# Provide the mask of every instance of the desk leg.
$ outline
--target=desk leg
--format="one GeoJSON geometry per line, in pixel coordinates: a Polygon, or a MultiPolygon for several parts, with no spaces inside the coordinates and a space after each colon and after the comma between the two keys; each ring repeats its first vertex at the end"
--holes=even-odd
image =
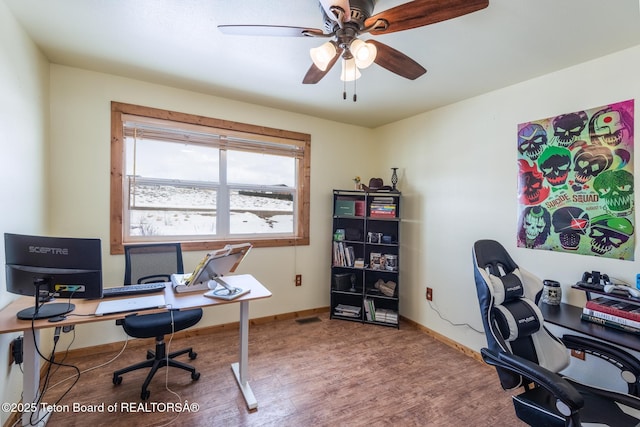
{"type": "Polygon", "coordinates": [[[248,409],[252,410],[257,408],[258,404],[247,380],[248,368],[248,341],[249,321],[249,301],[242,301],[240,304],[240,328],[239,363],[232,363],[231,367],[246,402],[248,409]]]}
{"type": "MultiPolygon", "coordinates": [[[[40,363],[40,357],[35,348],[39,343],[39,330],[33,331],[29,329],[24,331],[23,342],[23,367],[24,371],[23,376],[23,397],[22,401],[24,405],[34,404],[38,401],[39,387],[40,363]]],[[[22,426],[31,426],[31,418],[34,422],[33,425],[40,426],[44,426],[49,418],[50,414],[44,410],[40,405],[36,411],[24,411],[22,415],[22,426]],[[42,419],[39,423],[35,423],[35,421],[42,419]]]]}

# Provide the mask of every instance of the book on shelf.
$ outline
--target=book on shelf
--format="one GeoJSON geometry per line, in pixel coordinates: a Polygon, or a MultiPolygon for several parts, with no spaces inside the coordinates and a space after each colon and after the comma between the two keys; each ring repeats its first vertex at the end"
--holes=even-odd
{"type": "Polygon", "coordinates": [[[380,322],[398,324],[398,315],[395,311],[388,309],[384,309],[380,308],[375,310],[374,319],[375,321],[380,322]]]}
{"type": "Polygon", "coordinates": [[[372,204],[395,204],[395,198],[392,196],[376,196],[372,198],[372,204]]]}
{"type": "Polygon", "coordinates": [[[388,217],[392,218],[396,217],[396,211],[397,205],[393,197],[374,197],[371,202],[369,208],[371,217],[388,217]]]}
{"type": "Polygon", "coordinates": [[[352,197],[346,197],[340,196],[335,199],[334,215],[339,216],[355,216],[356,208],[356,199],[352,197]]]}
{"type": "Polygon", "coordinates": [[[599,318],[624,325],[636,328],[640,330],[640,322],[622,317],[608,313],[584,307],[583,310],[583,314],[599,318]]]}
{"type": "Polygon", "coordinates": [[[354,250],[353,246],[347,246],[345,249],[347,260],[347,266],[353,267],[355,262],[355,257],[354,250]]]}
{"type": "Polygon", "coordinates": [[[353,306],[345,304],[338,304],[334,309],[334,314],[342,316],[349,317],[359,318],[361,313],[361,307],[353,306]]]}
{"type": "Polygon", "coordinates": [[[391,206],[385,205],[386,206],[375,207],[371,204],[370,211],[370,217],[375,217],[396,218],[396,210],[395,205],[391,206]]]}
{"type": "Polygon", "coordinates": [[[637,303],[632,303],[613,299],[605,297],[599,297],[587,301],[585,308],[590,309],[620,317],[640,322],[640,305],[637,303]]]}
{"type": "Polygon", "coordinates": [[[374,304],[373,300],[369,299],[370,298],[365,298],[364,303],[365,310],[366,320],[371,321],[375,320],[374,316],[375,310],[374,304]]]}
{"type": "Polygon", "coordinates": [[[366,320],[385,323],[398,324],[398,313],[393,310],[389,309],[380,308],[376,308],[375,304],[374,299],[370,298],[365,298],[364,303],[365,310],[366,320]]]}
{"type": "Polygon", "coordinates": [[[333,241],[333,265],[343,267],[353,267],[356,259],[355,256],[355,252],[353,246],[347,246],[341,241],[333,241]]]}
{"type": "Polygon", "coordinates": [[[619,323],[582,313],[581,315],[581,319],[586,321],[622,331],[635,334],[640,334],[640,329],[624,325],[619,323]]]}

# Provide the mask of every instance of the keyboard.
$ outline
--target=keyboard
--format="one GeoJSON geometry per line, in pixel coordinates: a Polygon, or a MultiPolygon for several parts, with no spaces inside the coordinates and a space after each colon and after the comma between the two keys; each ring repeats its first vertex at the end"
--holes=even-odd
{"type": "Polygon", "coordinates": [[[154,293],[159,292],[164,290],[167,282],[153,282],[155,283],[135,284],[116,287],[103,288],[103,297],[105,298],[123,296],[132,296],[136,295],[154,293]]]}

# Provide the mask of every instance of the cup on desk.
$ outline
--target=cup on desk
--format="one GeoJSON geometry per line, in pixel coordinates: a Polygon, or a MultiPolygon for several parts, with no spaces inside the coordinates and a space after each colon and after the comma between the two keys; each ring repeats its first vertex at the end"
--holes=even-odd
{"type": "Polygon", "coordinates": [[[552,280],[544,280],[543,285],[542,302],[551,305],[558,305],[561,303],[562,295],[562,290],[559,282],[552,280]]]}

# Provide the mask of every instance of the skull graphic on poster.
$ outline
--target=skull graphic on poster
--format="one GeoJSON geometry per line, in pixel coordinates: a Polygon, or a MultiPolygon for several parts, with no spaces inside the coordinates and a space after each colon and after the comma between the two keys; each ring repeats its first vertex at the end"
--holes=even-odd
{"type": "Polygon", "coordinates": [[[523,212],[520,223],[520,230],[518,234],[518,237],[521,243],[523,243],[526,248],[533,248],[542,245],[546,240],[550,233],[551,225],[551,217],[549,211],[543,207],[539,206],[532,206],[526,208],[523,212]]]}
{"type": "Polygon", "coordinates": [[[613,155],[611,149],[605,146],[593,145],[583,145],[576,153],[573,160],[574,164],[573,168],[575,181],[579,184],[584,184],[610,167],[613,161],[613,155]]]}
{"type": "Polygon", "coordinates": [[[550,191],[549,187],[544,186],[544,178],[541,172],[537,168],[536,164],[531,164],[525,160],[521,159],[519,163],[520,170],[519,174],[520,186],[520,198],[521,202],[527,205],[532,205],[537,204],[543,201],[547,198],[550,191]]]}
{"type": "Polygon", "coordinates": [[[620,215],[629,211],[633,205],[634,183],[633,175],[625,170],[622,169],[618,170],[608,170],[597,176],[593,185],[600,198],[605,201],[606,205],[610,212],[620,215]]]}
{"type": "Polygon", "coordinates": [[[577,140],[587,124],[588,116],[584,111],[574,113],[570,113],[557,116],[553,121],[554,138],[558,145],[562,147],[567,147],[577,140]]]}
{"type": "Polygon", "coordinates": [[[535,124],[529,124],[518,131],[518,149],[521,154],[528,157],[532,160],[536,160],[544,148],[547,144],[548,140],[546,132],[542,126],[534,123],[535,124]]]}
{"type": "Polygon", "coordinates": [[[559,234],[560,245],[566,250],[574,251],[578,249],[581,237],[586,234],[589,226],[589,216],[585,211],[578,207],[570,206],[559,208],[554,212],[552,218],[552,222],[555,232],[559,234]]]}
{"type": "Polygon", "coordinates": [[[548,183],[554,186],[565,185],[568,178],[571,165],[571,157],[570,152],[567,148],[552,146],[545,149],[538,160],[538,163],[541,170],[548,183]]]}
{"type": "Polygon", "coordinates": [[[589,123],[589,132],[592,143],[601,145],[616,146],[620,144],[626,132],[629,133],[631,130],[632,123],[623,111],[618,110],[608,107],[595,113],[592,117],[589,123]]]}
{"type": "Polygon", "coordinates": [[[624,217],[617,217],[606,214],[597,217],[592,220],[591,229],[589,236],[591,239],[591,251],[599,255],[603,255],[627,242],[634,232],[634,228],[630,221],[624,217]]]}

